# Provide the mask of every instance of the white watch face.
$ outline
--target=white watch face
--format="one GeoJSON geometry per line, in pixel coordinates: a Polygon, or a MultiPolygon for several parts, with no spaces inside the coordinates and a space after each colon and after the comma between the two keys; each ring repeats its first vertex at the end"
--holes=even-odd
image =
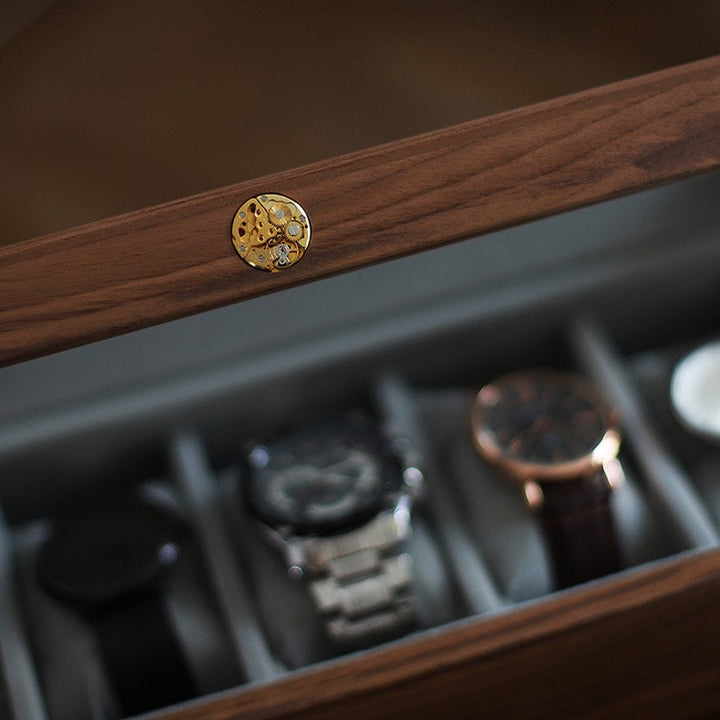
{"type": "Polygon", "coordinates": [[[716,441],[720,441],[720,340],[703,346],[689,354],[676,365],[670,384],[670,397],[673,408],[679,420],[690,430],[716,441]]]}
{"type": "Polygon", "coordinates": [[[530,478],[537,481],[557,481],[570,480],[595,470],[604,463],[615,458],[621,440],[612,420],[612,410],[605,405],[595,388],[585,380],[570,373],[543,369],[511,372],[484,386],[477,395],[470,419],[477,448],[485,458],[503,468],[510,476],[522,482],[530,478]]]}

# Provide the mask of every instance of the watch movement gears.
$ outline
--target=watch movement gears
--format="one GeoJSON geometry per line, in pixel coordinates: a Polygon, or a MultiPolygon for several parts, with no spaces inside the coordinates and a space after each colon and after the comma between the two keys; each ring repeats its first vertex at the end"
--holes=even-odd
{"type": "Polygon", "coordinates": [[[232,242],[237,253],[247,264],[258,269],[273,272],[290,267],[302,258],[309,245],[311,230],[309,221],[306,213],[300,204],[286,196],[278,194],[263,194],[249,198],[244,202],[235,214],[232,225],[232,242]]]}
{"type": "Polygon", "coordinates": [[[278,265],[284,266],[289,264],[293,261],[290,258],[290,253],[292,249],[288,244],[283,242],[276,246],[275,245],[274,252],[276,257],[276,261],[278,265]]]}

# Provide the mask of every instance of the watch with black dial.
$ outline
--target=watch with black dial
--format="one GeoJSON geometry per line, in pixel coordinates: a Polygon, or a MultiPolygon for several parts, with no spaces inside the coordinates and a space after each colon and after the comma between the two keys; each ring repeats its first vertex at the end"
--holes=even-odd
{"type": "Polygon", "coordinates": [[[128,498],[110,507],[102,507],[81,516],[57,521],[38,554],[38,570],[41,584],[51,596],[77,609],[93,631],[107,676],[123,716],[134,715],[185,700],[196,695],[195,683],[163,603],[163,585],[180,557],[185,528],[172,513],[148,502],[128,498]]]}
{"type": "Polygon", "coordinates": [[[612,489],[622,481],[623,473],[617,458],[621,438],[613,414],[590,383],[572,374],[548,370],[512,372],[482,387],[476,397],[472,411],[471,422],[474,442],[481,455],[512,481],[522,486],[529,506],[539,511],[553,563],[557,585],[566,587],[619,570],[619,552],[609,501],[612,489]]]}
{"type": "Polygon", "coordinates": [[[264,537],[283,554],[291,580],[306,580],[314,603],[330,639],[341,645],[356,645],[408,631],[416,622],[416,605],[412,590],[410,559],[402,546],[410,530],[410,509],[422,486],[422,473],[391,451],[388,439],[383,436],[374,420],[362,412],[348,412],[316,417],[248,450],[244,494],[250,511],[260,522],[264,537]]]}

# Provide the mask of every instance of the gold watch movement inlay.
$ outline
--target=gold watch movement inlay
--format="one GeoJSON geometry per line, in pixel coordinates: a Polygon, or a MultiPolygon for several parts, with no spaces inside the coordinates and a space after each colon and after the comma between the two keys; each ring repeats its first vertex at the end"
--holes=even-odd
{"type": "Polygon", "coordinates": [[[311,228],[307,214],[299,203],[284,195],[268,193],[249,198],[237,210],[232,223],[232,242],[237,253],[246,263],[255,268],[270,272],[276,272],[292,266],[302,258],[310,243],[311,228]]]}

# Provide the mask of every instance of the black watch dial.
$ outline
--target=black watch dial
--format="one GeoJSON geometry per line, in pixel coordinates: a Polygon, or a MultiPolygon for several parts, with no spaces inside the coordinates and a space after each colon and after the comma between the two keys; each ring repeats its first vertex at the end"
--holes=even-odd
{"type": "Polygon", "coordinates": [[[373,421],[365,415],[351,413],[320,417],[298,426],[267,443],[254,446],[247,455],[248,472],[246,494],[252,510],[260,519],[272,526],[288,526],[298,534],[328,534],[360,523],[379,510],[386,492],[399,485],[401,476],[398,465],[390,456],[373,421]]]}
{"type": "Polygon", "coordinates": [[[609,427],[608,416],[600,399],[590,384],[570,374],[547,371],[513,373],[486,385],[478,395],[473,417],[475,435],[481,450],[493,459],[551,467],[579,461],[590,456],[605,437],[609,427]]]}
{"type": "Polygon", "coordinates": [[[42,584],[48,592],[59,599],[88,607],[98,606],[150,586],[171,566],[179,559],[181,551],[182,527],[174,516],[158,507],[137,501],[128,501],[109,509],[105,508],[57,525],[40,550],[38,561],[38,568],[42,584]]]}

